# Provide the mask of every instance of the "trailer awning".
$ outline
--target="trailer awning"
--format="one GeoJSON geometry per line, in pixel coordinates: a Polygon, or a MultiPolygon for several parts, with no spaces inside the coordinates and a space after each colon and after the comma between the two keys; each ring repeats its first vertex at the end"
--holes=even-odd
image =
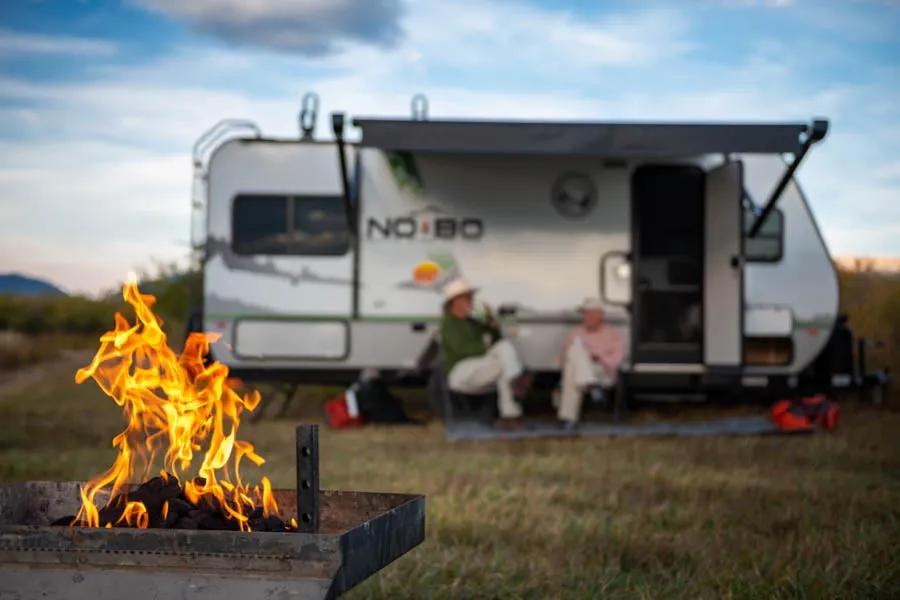
{"type": "Polygon", "coordinates": [[[403,120],[356,118],[353,123],[362,129],[361,145],[389,150],[429,153],[568,155],[604,156],[617,158],[679,156],[713,153],[798,153],[802,147],[801,134],[808,130],[807,123],[755,124],[539,122],[436,120],[403,120]]]}

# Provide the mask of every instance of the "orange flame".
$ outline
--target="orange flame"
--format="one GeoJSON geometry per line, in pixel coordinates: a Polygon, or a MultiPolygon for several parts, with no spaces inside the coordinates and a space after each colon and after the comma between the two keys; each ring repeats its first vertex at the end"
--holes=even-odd
{"type": "MultiPolygon", "coordinates": [[[[123,409],[128,426],[112,440],[119,453],[110,469],[90,481],[80,490],[82,505],[76,519],[77,525],[101,527],[96,501],[98,492],[109,489],[108,502],[118,495],[137,473],[145,480],[161,455],[164,478],[168,472],[183,482],[185,496],[194,504],[205,498],[221,508],[223,514],[237,521],[242,531],[250,529],[246,513],[261,503],[266,515],[278,512],[268,478],[261,478],[262,489],[248,487],[241,479],[239,467],[244,457],[257,466],[265,462],[250,443],[236,438],[242,412],[254,410],[261,400],[256,390],[242,396],[235,392],[228,380],[228,367],[218,362],[204,363],[210,343],[219,338],[217,334],[190,333],[181,355],[176,355],[168,345],[160,321],[151,310],[156,298],[140,293],[135,282],[123,286],[123,298],[135,309],[136,321],[133,326],[118,312],[115,316],[115,328],[101,336],[99,349],[89,365],[77,371],[75,381],[79,384],[90,378],[123,409]],[[195,458],[202,452],[202,460],[195,477],[185,477],[195,458]]],[[[148,527],[149,516],[142,502],[128,502],[120,520],[131,526],[148,527]]]]}
{"type": "Polygon", "coordinates": [[[128,501],[123,512],[117,523],[121,523],[124,521],[127,525],[142,528],[147,528],[149,524],[149,516],[143,503],[140,502],[128,501]]]}

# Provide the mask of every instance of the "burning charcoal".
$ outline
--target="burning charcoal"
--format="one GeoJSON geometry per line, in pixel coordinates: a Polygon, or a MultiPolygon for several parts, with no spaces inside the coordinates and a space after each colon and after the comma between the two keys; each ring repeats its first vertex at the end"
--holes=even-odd
{"type": "Polygon", "coordinates": [[[249,521],[250,528],[254,531],[267,531],[265,519],[261,518],[256,518],[249,521]]]}
{"type": "Polygon", "coordinates": [[[68,515],[55,520],[49,525],[54,526],[67,526],[72,525],[75,520],[75,515],[68,515]]]}
{"type": "Polygon", "coordinates": [[[205,495],[200,498],[198,504],[197,502],[197,507],[202,510],[212,513],[220,513],[220,507],[217,501],[214,496],[210,495],[205,495]]]}
{"type": "Polygon", "coordinates": [[[187,513],[187,517],[197,521],[200,519],[203,514],[205,514],[203,510],[193,508],[187,513]]]}
{"type": "Polygon", "coordinates": [[[159,515],[155,513],[150,515],[148,527],[151,528],[165,528],[165,520],[160,513],[159,515]]]}
{"type": "Polygon", "coordinates": [[[173,499],[181,494],[181,489],[177,481],[173,477],[165,480],[161,477],[156,477],[138,486],[138,488],[127,495],[127,500],[143,503],[148,513],[152,515],[160,513],[163,505],[168,500],[173,499]]]}
{"type": "Polygon", "coordinates": [[[135,492],[131,493],[126,497],[129,502],[139,502],[143,504],[145,509],[148,514],[152,515],[160,513],[163,503],[163,501],[156,492],[136,490],[135,492]]]}
{"type": "Polygon", "coordinates": [[[163,523],[162,527],[169,528],[174,527],[175,523],[180,519],[180,514],[170,511],[166,516],[163,523]]]}
{"type": "Polygon", "coordinates": [[[149,528],[171,528],[179,519],[181,515],[171,510],[171,507],[167,507],[165,502],[163,508],[160,512],[151,514],[149,524],[149,528]]]}
{"type": "Polygon", "coordinates": [[[264,515],[264,511],[263,511],[262,507],[257,507],[251,511],[248,517],[250,520],[257,519],[262,519],[264,515]]]}
{"type": "MultiPolygon", "coordinates": [[[[114,503],[99,510],[99,523],[101,527],[105,526],[107,523],[111,523],[116,526],[124,511],[124,507],[119,505],[118,503],[114,503]]],[[[124,520],[121,525],[125,525],[124,520]]]]}
{"type": "Polygon", "coordinates": [[[227,528],[224,520],[216,516],[203,512],[205,513],[201,513],[201,517],[197,519],[197,523],[200,529],[209,530],[223,530],[227,528]]]}
{"type": "Polygon", "coordinates": [[[144,482],[139,485],[138,490],[146,490],[157,491],[161,489],[167,482],[160,476],[156,476],[144,482]]]}
{"type": "Polygon", "coordinates": [[[266,527],[266,531],[281,532],[287,531],[284,522],[279,518],[273,515],[271,515],[265,519],[266,527]]]}
{"type": "Polygon", "coordinates": [[[180,517],[174,525],[174,528],[179,529],[186,529],[193,530],[198,529],[198,523],[192,519],[188,517],[180,517]]]}
{"type": "Polygon", "coordinates": [[[178,515],[187,515],[190,511],[194,509],[192,505],[185,500],[176,497],[169,500],[169,510],[170,514],[174,513],[178,515]]]}
{"type": "Polygon", "coordinates": [[[160,497],[164,500],[169,500],[180,496],[182,492],[181,487],[178,482],[174,477],[170,477],[158,491],[160,497]]]}

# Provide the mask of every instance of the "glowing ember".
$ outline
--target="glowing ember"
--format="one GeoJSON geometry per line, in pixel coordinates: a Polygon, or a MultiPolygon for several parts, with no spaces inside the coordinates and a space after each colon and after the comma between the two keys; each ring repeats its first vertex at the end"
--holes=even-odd
{"type": "MultiPolygon", "coordinates": [[[[254,410],[260,400],[258,391],[239,396],[229,384],[227,366],[217,362],[203,363],[211,344],[219,335],[191,333],[182,353],[178,356],[168,346],[160,321],[150,310],[156,298],[140,293],[135,282],[123,286],[123,298],[135,310],[136,322],[133,326],[119,312],[115,316],[115,329],[100,337],[100,347],[89,366],[78,370],[74,379],[80,384],[91,377],[123,410],[128,426],[112,440],[119,455],[107,471],[88,482],[81,490],[82,506],[73,524],[94,527],[124,525],[145,528],[149,525],[148,507],[141,501],[129,500],[126,486],[136,476],[146,481],[158,458],[162,460],[159,484],[164,485],[174,475],[188,503],[211,505],[242,531],[250,531],[250,516],[261,509],[265,517],[279,514],[269,480],[262,476],[261,486],[250,487],[241,480],[239,469],[244,458],[257,465],[265,463],[252,444],[236,438],[242,412],[254,410]],[[102,522],[96,501],[99,492],[109,492],[107,502],[126,502],[117,523],[102,522]],[[202,460],[195,474],[191,474],[192,462],[202,454],[202,460]]],[[[170,504],[167,500],[157,511],[167,518],[170,504]]]]}

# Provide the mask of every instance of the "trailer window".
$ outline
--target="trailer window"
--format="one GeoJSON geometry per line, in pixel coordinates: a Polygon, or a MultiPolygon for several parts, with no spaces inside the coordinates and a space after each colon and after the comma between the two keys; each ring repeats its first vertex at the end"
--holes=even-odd
{"type": "Polygon", "coordinates": [[[783,252],[783,212],[778,209],[773,210],[768,216],[758,232],[753,238],[747,236],[756,218],[756,212],[747,206],[744,211],[744,253],[746,261],[759,262],[777,262],[781,260],[783,252]]]}
{"type": "Polygon", "coordinates": [[[337,196],[306,196],[243,194],[235,197],[232,214],[232,248],[239,254],[299,255],[336,256],[345,254],[349,248],[349,239],[342,199],[337,196]]]}

